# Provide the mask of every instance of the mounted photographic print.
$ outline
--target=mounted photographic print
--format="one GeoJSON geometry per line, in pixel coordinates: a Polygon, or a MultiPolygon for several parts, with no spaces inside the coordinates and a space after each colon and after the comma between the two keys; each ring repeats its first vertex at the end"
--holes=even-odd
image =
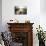
{"type": "Polygon", "coordinates": [[[27,7],[19,7],[15,6],[15,14],[18,15],[23,15],[27,14],[27,7]]]}

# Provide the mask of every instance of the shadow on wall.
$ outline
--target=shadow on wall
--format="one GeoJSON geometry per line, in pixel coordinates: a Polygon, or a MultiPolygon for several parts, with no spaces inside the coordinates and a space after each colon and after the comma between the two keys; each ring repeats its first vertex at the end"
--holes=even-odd
{"type": "Polygon", "coordinates": [[[0,31],[2,31],[2,0],[0,0],[0,31]]]}

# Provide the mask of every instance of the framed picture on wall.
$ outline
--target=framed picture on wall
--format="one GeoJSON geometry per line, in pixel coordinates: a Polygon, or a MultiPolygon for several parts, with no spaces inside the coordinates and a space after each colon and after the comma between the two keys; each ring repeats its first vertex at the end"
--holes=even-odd
{"type": "Polygon", "coordinates": [[[18,15],[23,15],[27,14],[27,7],[21,7],[15,6],[15,14],[18,15]]]}

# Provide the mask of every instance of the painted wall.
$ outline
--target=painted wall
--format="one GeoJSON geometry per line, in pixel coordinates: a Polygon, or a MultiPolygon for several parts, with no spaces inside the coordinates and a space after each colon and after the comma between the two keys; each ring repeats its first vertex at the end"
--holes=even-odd
{"type": "Polygon", "coordinates": [[[0,0],[0,31],[2,31],[2,0],[0,0]]]}
{"type": "MultiPolygon", "coordinates": [[[[20,0],[16,0],[18,1],[14,0],[15,1],[8,0],[3,0],[2,3],[2,17],[3,27],[4,25],[5,26],[7,22],[11,19],[15,19],[20,20],[18,21],[23,22],[28,19],[32,22],[37,23],[38,22],[39,24],[39,20],[40,18],[39,19],[40,9],[40,0],[36,1],[38,0],[33,1],[35,0],[22,0],[24,1],[20,0]],[[28,9],[27,13],[28,11],[27,15],[26,15],[22,16],[24,15],[20,16],[22,15],[19,16],[15,15],[14,12],[14,8],[16,5],[19,6],[27,6],[27,11],[28,9]],[[18,18],[19,18],[20,19],[18,19],[18,18]],[[38,20],[38,21],[37,22],[37,20],[38,20]]],[[[4,26],[5,29],[6,31],[6,28],[4,26]]]]}
{"type": "Polygon", "coordinates": [[[45,14],[46,12],[46,0],[40,0],[40,6],[41,12],[45,14]]]}
{"type": "Polygon", "coordinates": [[[44,30],[46,30],[45,26],[46,28],[46,21],[45,23],[46,17],[46,15],[42,14],[40,8],[40,0],[2,0],[2,23],[3,29],[1,30],[6,31],[8,30],[8,27],[7,22],[10,22],[8,21],[12,19],[15,20],[16,19],[20,21],[18,22],[25,22],[25,20],[30,20],[31,23],[34,23],[33,28],[33,37],[34,35],[33,40],[33,44],[34,46],[38,46],[38,40],[36,36],[36,26],[37,28],[40,23],[41,25],[42,26],[44,30]],[[27,15],[15,15],[14,12],[14,7],[16,6],[27,6],[27,15]]]}

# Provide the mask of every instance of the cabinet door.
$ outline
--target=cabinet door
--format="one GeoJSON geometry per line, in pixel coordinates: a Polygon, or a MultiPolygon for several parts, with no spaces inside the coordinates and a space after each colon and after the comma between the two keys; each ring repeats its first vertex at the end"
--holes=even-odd
{"type": "Polygon", "coordinates": [[[28,32],[12,32],[12,38],[13,42],[20,44],[22,44],[22,46],[28,46],[28,32]]]}

